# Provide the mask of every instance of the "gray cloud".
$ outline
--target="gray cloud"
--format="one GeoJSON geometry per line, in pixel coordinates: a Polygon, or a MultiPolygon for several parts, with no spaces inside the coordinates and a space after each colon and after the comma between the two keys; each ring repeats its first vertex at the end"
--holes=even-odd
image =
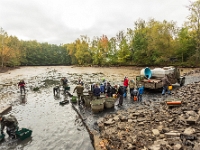
{"type": "Polygon", "coordinates": [[[17,36],[19,39],[26,40],[36,40],[39,42],[47,42],[53,44],[69,43],[74,41],[82,35],[87,35],[91,39],[95,36],[101,36],[104,34],[110,38],[116,35],[119,31],[129,28],[133,28],[134,22],[140,18],[146,20],[153,18],[159,21],[167,20],[168,21],[175,20],[180,27],[183,24],[189,14],[189,10],[185,7],[190,4],[188,0],[150,0],[97,0],[61,0],[57,1],[53,0],[1,0],[0,5],[0,26],[11,35],[17,36]]]}

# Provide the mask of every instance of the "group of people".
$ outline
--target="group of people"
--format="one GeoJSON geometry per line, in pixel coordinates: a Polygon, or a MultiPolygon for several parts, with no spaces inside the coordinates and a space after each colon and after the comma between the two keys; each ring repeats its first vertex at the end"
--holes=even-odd
{"type": "Polygon", "coordinates": [[[108,97],[113,97],[114,93],[119,98],[119,102],[118,106],[122,106],[123,104],[123,98],[127,98],[128,86],[130,90],[130,97],[132,100],[135,95],[137,97],[137,101],[141,102],[142,100],[142,95],[144,91],[144,87],[141,85],[140,84],[138,88],[135,83],[134,80],[128,80],[128,77],[125,76],[124,78],[123,85],[116,85],[112,86],[108,81],[107,83],[105,79],[103,79],[101,85],[100,83],[100,87],[98,84],[93,84],[91,87],[92,91],[94,96],[98,99],[102,93],[107,95],[105,96],[108,97]]]}

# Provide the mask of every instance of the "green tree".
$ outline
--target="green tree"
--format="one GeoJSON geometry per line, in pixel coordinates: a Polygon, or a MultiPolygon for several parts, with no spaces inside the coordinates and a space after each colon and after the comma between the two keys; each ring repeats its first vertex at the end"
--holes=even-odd
{"type": "Polygon", "coordinates": [[[189,29],[193,31],[192,34],[193,32],[193,38],[195,39],[196,45],[196,50],[194,56],[197,64],[198,63],[200,62],[200,0],[196,0],[196,1],[190,3],[190,5],[188,7],[189,11],[190,9],[190,14],[188,18],[189,21],[187,22],[188,24],[189,29]]]}

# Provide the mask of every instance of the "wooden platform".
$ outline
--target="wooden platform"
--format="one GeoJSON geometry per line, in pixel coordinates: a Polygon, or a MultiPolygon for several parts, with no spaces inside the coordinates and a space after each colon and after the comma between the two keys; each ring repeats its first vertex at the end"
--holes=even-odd
{"type": "Polygon", "coordinates": [[[4,107],[1,106],[0,109],[0,114],[3,114],[11,110],[12,110],[12,106],[10,105],[8,105],[4,107]]]}
{"type": "Polygon", "coordinates": [[[145,79],[142,81],[146,82],[150,83],[148,82],[152,83],[156,83],[163,82],[159,79],[151,79],[147,80],[149,79],[145,79]]]}

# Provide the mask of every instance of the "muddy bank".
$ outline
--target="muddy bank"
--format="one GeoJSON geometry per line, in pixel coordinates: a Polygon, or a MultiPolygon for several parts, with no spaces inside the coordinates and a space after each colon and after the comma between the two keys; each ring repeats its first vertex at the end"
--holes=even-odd
{"type": "Polygon", "coordinates": [[[136,149],[151,150],[175,150],[188,149],[200,150],[200,129],[199,127],[200,123],[199,119],[200,115],[200,82],[195,82],[198,80],[200,81],[199,75],[199,71],[196,71],[197,75],[192,72],[186,73],[193,76],[186,76],[190,81],[187,80],[187,85],[178,88],[174,91],[172,96],[170,95],[165,96],[161,99],[157,98],[152,100],[152,97],[145,99],[141,105],[133,105],[126,110],[118,111],[115,113],[106,114],[103,118],[101,118],[97,121],[100,135],[99,136],[99,140],[98,149],[107,149],[112,150],[119,149],[138,150],[136,149]],[[181,105],[167,105],[167,101],[181,101],[181,105]],[[193,82],[190,80],[193,78],[193,82]]]}

